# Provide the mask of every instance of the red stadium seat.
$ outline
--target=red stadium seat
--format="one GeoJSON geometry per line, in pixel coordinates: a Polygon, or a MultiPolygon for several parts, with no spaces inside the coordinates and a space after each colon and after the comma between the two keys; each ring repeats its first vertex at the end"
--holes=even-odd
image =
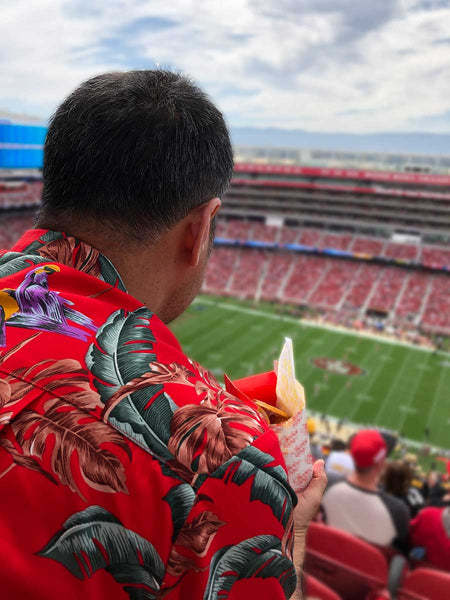
{"type": "Polygon", "coordinates": [[[450,598],[450,573],[439,571],[433,569],[419,568],[409,573],[404,581],[402,586],[398,591],[396,596],[397,600],[445,600],[450,598]]]}
{"type": "Polygon", "coordinates": [[[388,567],[387,562],[382,552],[368,543],[346,532],[318,523],[312,522],[308,530],[304,568],[306,573],[315,577],[338,593],[346,600],[374,600],[380,598],[391,598],[387,589],[388,575],[388,567]]]}
{"type": "Polygon", "coordinates": [[[341,596],[340,596],[330,588],[312,576],[305,576],[305,584],[306,600],[341,600],[341,596]]]}

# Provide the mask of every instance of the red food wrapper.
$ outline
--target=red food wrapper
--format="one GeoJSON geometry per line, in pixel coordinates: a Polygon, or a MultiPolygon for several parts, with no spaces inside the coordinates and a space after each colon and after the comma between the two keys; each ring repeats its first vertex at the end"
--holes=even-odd
{"type": "Polygon", "coordinates": [[[310,451],[304,392],[303,388],[295,378],[295,371],[293,358],[292,341],[287,337],[275,370],[250,376],[242,379],[231,381],[225,374],[224,378],[227,391],[244,401],[253,400],[264,415],[271,428],[277,435],[287,468],[290,485],[298,494],[305,489],[312,477],[312,457],[310,451]]]}

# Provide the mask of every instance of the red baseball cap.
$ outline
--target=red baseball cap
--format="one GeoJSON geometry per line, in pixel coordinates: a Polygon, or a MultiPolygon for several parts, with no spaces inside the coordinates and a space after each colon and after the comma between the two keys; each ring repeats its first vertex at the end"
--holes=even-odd
{"type": "Polygon", "coordinates": [[[387,455],[388,451],[386,443],[380,432],[376,430],[362,430],[353,436],[350,446],[350,450],[356,466],[360,468],[366,468],[374,466],[382,461],[387,455]]]}

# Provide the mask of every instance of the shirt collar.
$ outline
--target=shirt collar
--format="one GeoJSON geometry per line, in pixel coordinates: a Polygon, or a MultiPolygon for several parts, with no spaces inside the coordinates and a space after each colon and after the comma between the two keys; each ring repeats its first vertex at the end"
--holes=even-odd
{"type": "Polygon", "coordinates": [[[38,255],[57,263],[65,265],[100,279],[123,292],[127,292],[121,276],[111,261],[97,250],[85,242],[65,233],[42,229],[34,229],[26,231],[11,250],[25,254],[38,255]]]}

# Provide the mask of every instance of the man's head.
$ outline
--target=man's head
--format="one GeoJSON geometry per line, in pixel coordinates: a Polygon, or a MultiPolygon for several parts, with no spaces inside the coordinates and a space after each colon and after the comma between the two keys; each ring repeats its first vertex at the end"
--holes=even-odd
{"type": "Polygon", "coordinates": [[[375,430],[361,430],[352,437],[350,444],[350,450],[355,466],[356,473],[364,475],[365,474],[369,475],[380,476],[384,466],[387,453],[387,446],[383,437],[379,431],[375,430]]]}
{"type": "MultiPolygon", "coordinates": [[[[168,320],[184,309],[200,287],[211,243],[214,215],[220,205],[220,199],[231,179],[233,163],[229,134],[222,115],[203,92],[183,76],[165,71],[132,71],[102,74],[86,81],[64,100],[51,119],[44,148],[43,189],[42,207],[38,222],[39,226],[62,229],[97,246],[99,250],[114,254],[115,246],[131,256],[131,248],[138,263],[151,249],[166,260],[164,282],[167,286],[167,303],[173,305],[168,314],[161,316],[168,320]]],[[[151,277],[162,265],[148,264],[148,273],[142,273],[141,278],[151,277]]],[[[148,292],[142,290],[137,297],[147,304],[148,292]]],[[[158,271],[159,284],[162,276],[158,271]]]]}

